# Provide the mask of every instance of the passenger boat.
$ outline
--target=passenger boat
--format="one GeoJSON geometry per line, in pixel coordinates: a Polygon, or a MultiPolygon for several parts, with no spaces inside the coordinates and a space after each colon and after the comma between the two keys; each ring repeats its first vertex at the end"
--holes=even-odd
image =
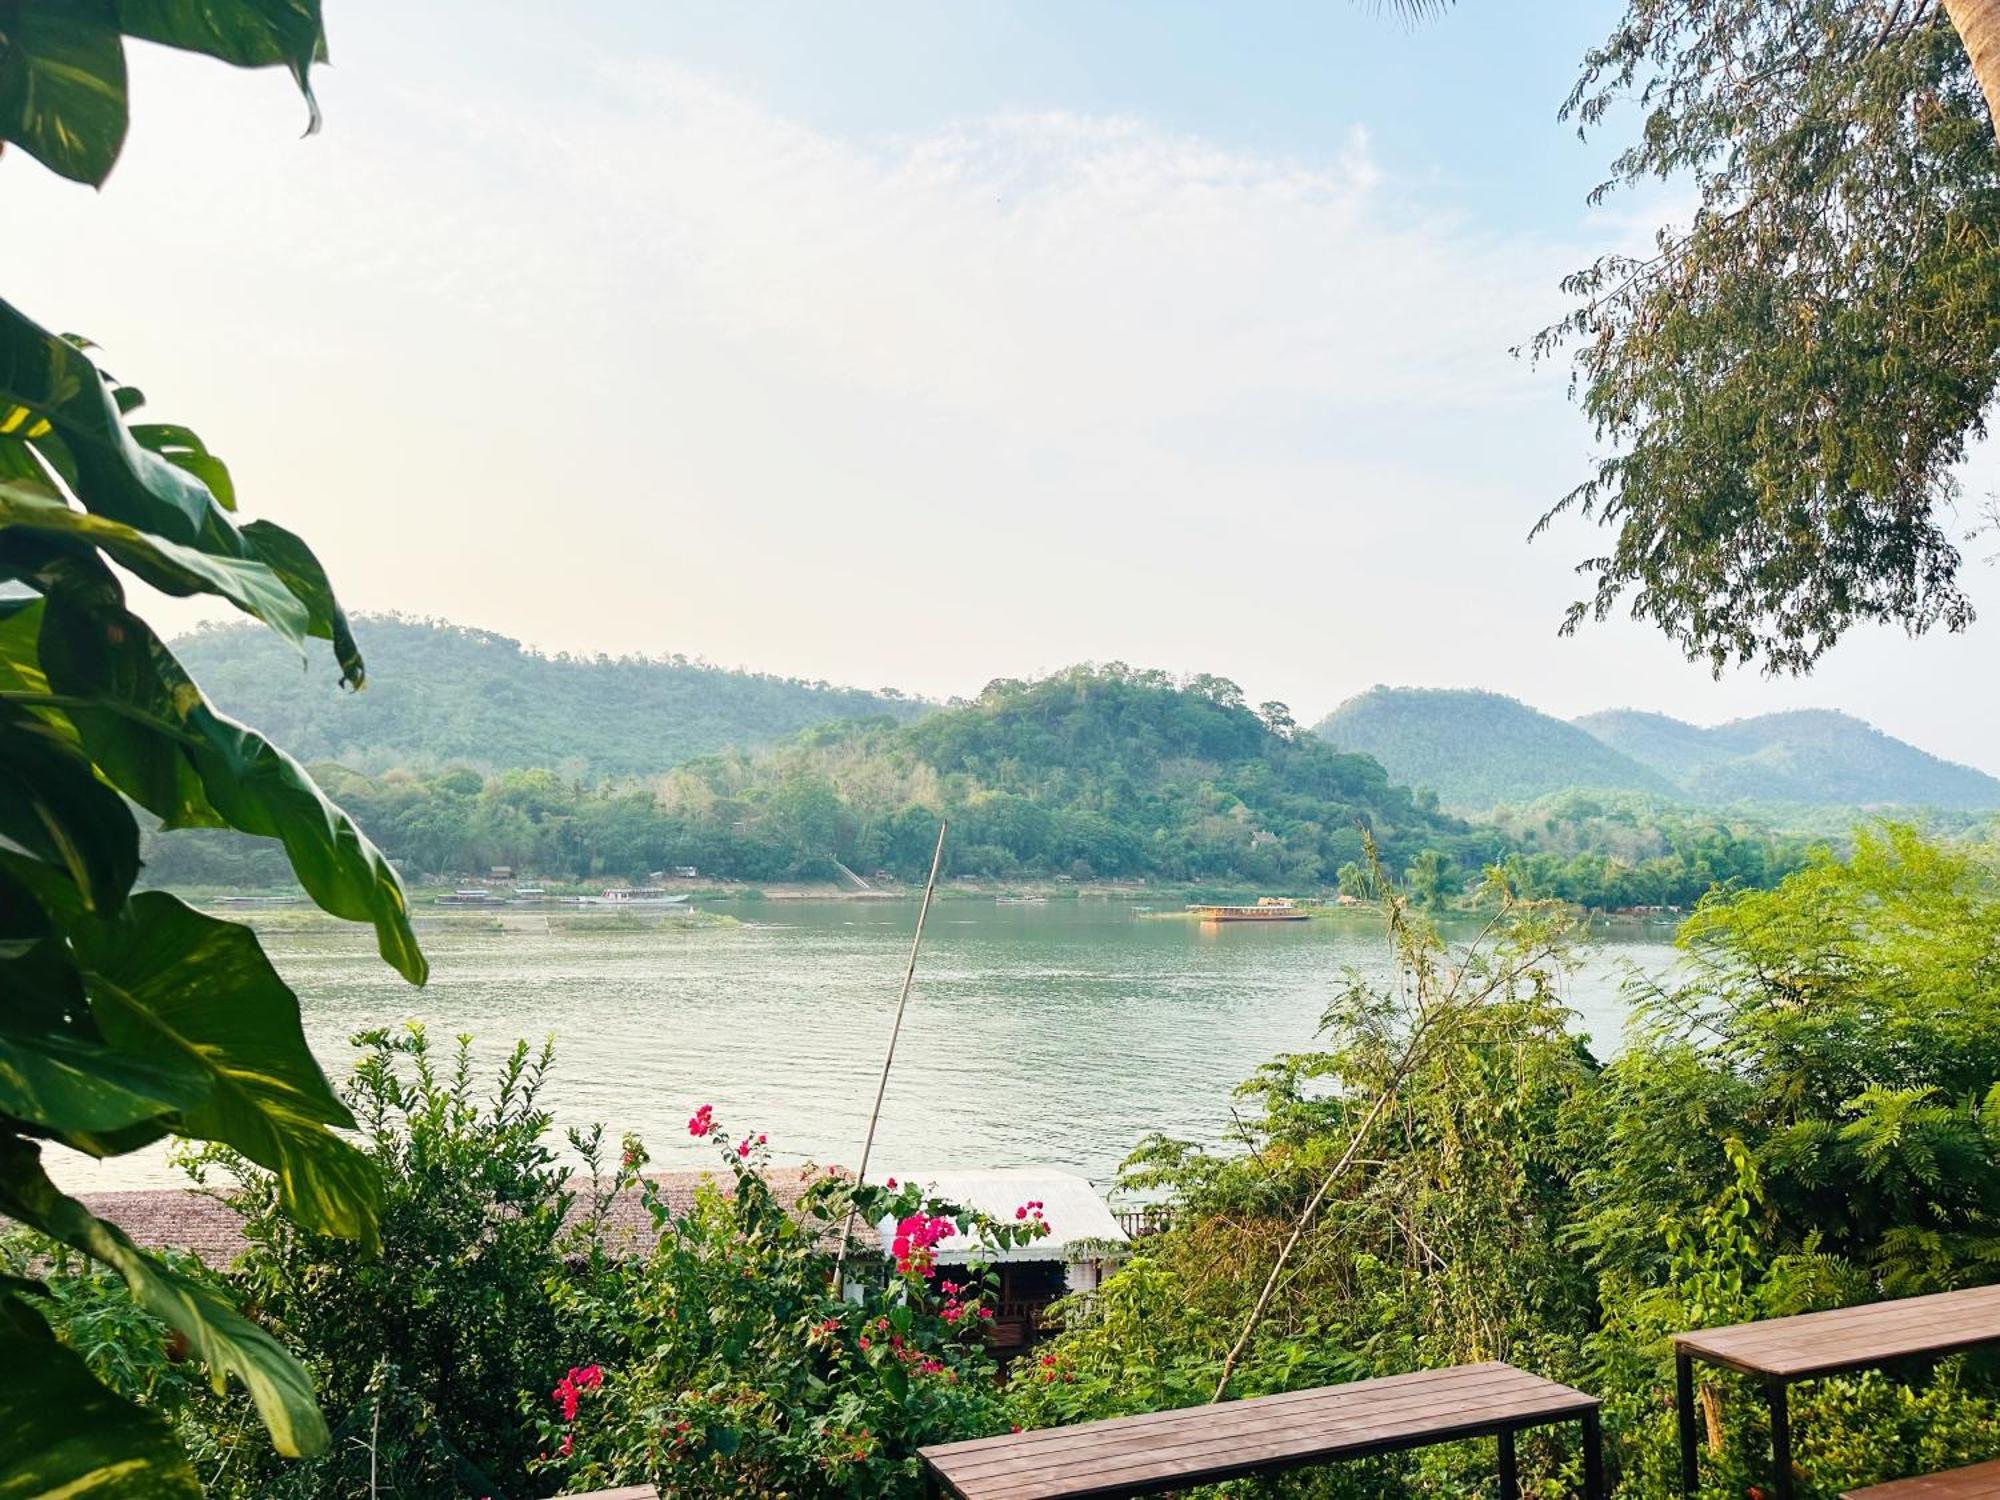
{"type": "Polygon", "coordinates": [[[1311,912],[1287,898],[1262,897],[1255,905],[1192,905],[1187,909],[1204,923],[1264,922],[1308,920],[1311,912]]]}

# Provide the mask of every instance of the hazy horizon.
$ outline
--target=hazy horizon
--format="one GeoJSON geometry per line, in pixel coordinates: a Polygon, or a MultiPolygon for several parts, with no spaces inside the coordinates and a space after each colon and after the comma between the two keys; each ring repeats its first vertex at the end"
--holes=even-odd
{"type": "MultiPolygon", "coordinates": [[[[1374,683],[1497,690],[1561,717],[1629,705],[1704,724],[1797,707],[1840,708],[1942,757],[2000,774],[2000,701],[1944,685],[1993,681],[2000,576],[1970,544],[1963,579],[1987,617],[1962,638],[1862,629],[1802,682],[1734,672],[1717,683],[1651,629],[1620,621],[1556,639],[1577,562],[1607,540],[1578,521],[1529,546],[1532,522],[1591,466],[1594,444],[1556,369],[1533,370],[1507,352],[1564,309],[1556,279],[1607,247],[1641,243],[1677,203],[1671,191],[1584,208],[1615,137],[1582,143],[1554,115],[1582,49],[1611,29],[1616,6],[1581,0],[1523,20],[1496,7],[1463,7],[1412,30],[1355,6],[1129,7],[1011,3],[948,13],[889,3],[866,12],[605,0],[553,27],[520,0],[411,7],[352,0],[333,12],[323,135],[299,141],[304,111],[288,81],[134,47],[132,142],[102,194],[67,185],[11,152],[0,175],[34,233],[9,246],[22,310],[98,340],[107,366],[154,398],[146,416],[192,424],[233,465],[246,513],[274,517],[315,543],[349,607],[445,617],[556,651],[664,654],[944,698],[1089,659],[1221,673],[1310,722],[1374,683]]],[[[1990,445],[1967,470],[1967,516],[1994,488],[1990,445]]],[[[204,613],[175,604],[159,612],[176,629],[204,613]]]]}

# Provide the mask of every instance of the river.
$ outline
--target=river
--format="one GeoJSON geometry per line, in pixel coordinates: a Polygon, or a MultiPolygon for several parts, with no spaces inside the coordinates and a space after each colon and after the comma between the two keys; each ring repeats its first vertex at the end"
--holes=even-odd
{"type": "MultiPolygon", "coordinates": [[[[726,1130],[765,1132],[779,1161],[857,1161],[915,919],[914,902],[798,901],[721,906],[742,924],[688,930],[569,918],[544,928],[540,917],[425,920],[420,931],[433,968],[427,989],[412,990],[378,960],[366,929],[266,930],[265,946],[301,997],[309,1038],[332,1076],[345,1074],[355,1031],[419,1016],[441,1042],[468,1031],[488,1060],[517,1038],[555,1035],[559,1057],[547,1099],[562,1125],[603,1121],[611,1138],[636,1130],[663,1167],[712,1162],[684,1128],[696,1105],[712,1102],[726,1130]]],[[[1390,961],[1380,921],[1366,913],[1310,922],[1206,928],[1114,901],[1060,901],[1018,907],[960,898],[934,905],[875,1151],[882,1170],[1038,1164],[1069,1168],[1106,1182],[1137,1139],[1151,1131],[1215,1142],[1229,1129],[1230,1089],[1275,1053],[1310,1046],[1321,1014],[1350,970],[1384,976],[1390,961]]],[[[1619,983],[1631,968],[1659,975],[1673,963],[1668,927],[1609,928],[1569,987],[1568,1000],[1601,1055],[1615,1049],[1625,1013],[1619,983]]],[[[75,1190],[173,1184],[182,1180],[159,1149],[98,1164],[51,1151],[60,1181],[75,1190]]]]}

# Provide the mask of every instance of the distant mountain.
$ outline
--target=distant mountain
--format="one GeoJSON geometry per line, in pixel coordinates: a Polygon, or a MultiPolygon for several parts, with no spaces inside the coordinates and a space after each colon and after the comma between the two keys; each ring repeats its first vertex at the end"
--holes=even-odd
{"type": "Polygon", "coordinates": [[[224,711],[263,730],[303,761],[337,761],[361,772],[465,765],[487,770],[547,767],[587,776],[648,775],[726,748],[758,748],[829,720],[884,716],[907,723],[930,706],[892,692],[877,693],[714,667],[680,658],[541,655],[502,635],[445,623],[363,615],[354,626],[369,669],[369,685],[358,695],[338,689],[325,652],[314,652],[306,665],[270,631],[235,625],[202,629],[173,643],[179,658],[224,711]]]}
{"type": "MultiPolygon", "coordinates": [[[[1276,892],[1324,887],[1365,854],[1364,828],[1394,871],[1434,849],[1461,871],[1477,870],[1505,851],[1501,839],[1422,804],[1370,759],[1273,728],[1227,682],[1112,666],[1073,668],[1036,681],[996,680],[973,701],[939,709],[906,726],[875,721],[823,724],[769,748],[695,758],[662,778],[650,799],[527,770],[480,778],[459,770],[382,779],[330,771],[327,786],[391,856],[411,870],[443,874],[504,864],[553,878],[619,877],[687,864],[710,876],[762,881],[836,879],[840,867],[921,882],[931,860],[941,817],[949,820],[948,870],[955,875],[1228,883],[1276,892]]],[[[208,872],[162,864],[159,877],[208,884],[208,872]]]]}
{"type": "Polygon", "coordinates": [[[1314,731],[1339,749],[1374,756],[1396,782],[1434,791],[1443,806],[1477,812],[1502,804],[1518,805],[1567,789],[1632,791],[1672,797],[1676,787],[1667,777],[1574,726],[1500,694],[1477,690],[1376,687],[1340,705],[1314,731]]]}
{"type": "Polygon", "coordinates": [[[1790,711],[1735,721],[1704,729],[1660,714],[1633,710],[1616,710],[1584,716],[1575,722],[1604,745],[1668,778],[1690,799],[1711,805],[1744,801],[1847,806],[1900,805],[1958,809],[2000,808],[2000,780],[1970,767],[1938,758],[1844,713],[1827,710],[1790,711]]]}

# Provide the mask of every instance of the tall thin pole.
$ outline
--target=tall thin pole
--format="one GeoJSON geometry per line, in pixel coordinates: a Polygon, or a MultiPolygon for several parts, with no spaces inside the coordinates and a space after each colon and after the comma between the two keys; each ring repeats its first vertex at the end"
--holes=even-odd
{"type": "MultiPolygon", "coordinates": [[[[865,1183],[882,1106],[913,981],[923,934],[939,871],[949,823],[941,821],[933,858],[926,884],[903,981],[856,1178],[856,1187],[865,1183]]],[[[844,1289],[844,1267],[854,1230],[855,1212],[851,1209],[846,1221],[837,1258],[834,1285],[835,1297],[842,1296],[844,1289]]]]}

